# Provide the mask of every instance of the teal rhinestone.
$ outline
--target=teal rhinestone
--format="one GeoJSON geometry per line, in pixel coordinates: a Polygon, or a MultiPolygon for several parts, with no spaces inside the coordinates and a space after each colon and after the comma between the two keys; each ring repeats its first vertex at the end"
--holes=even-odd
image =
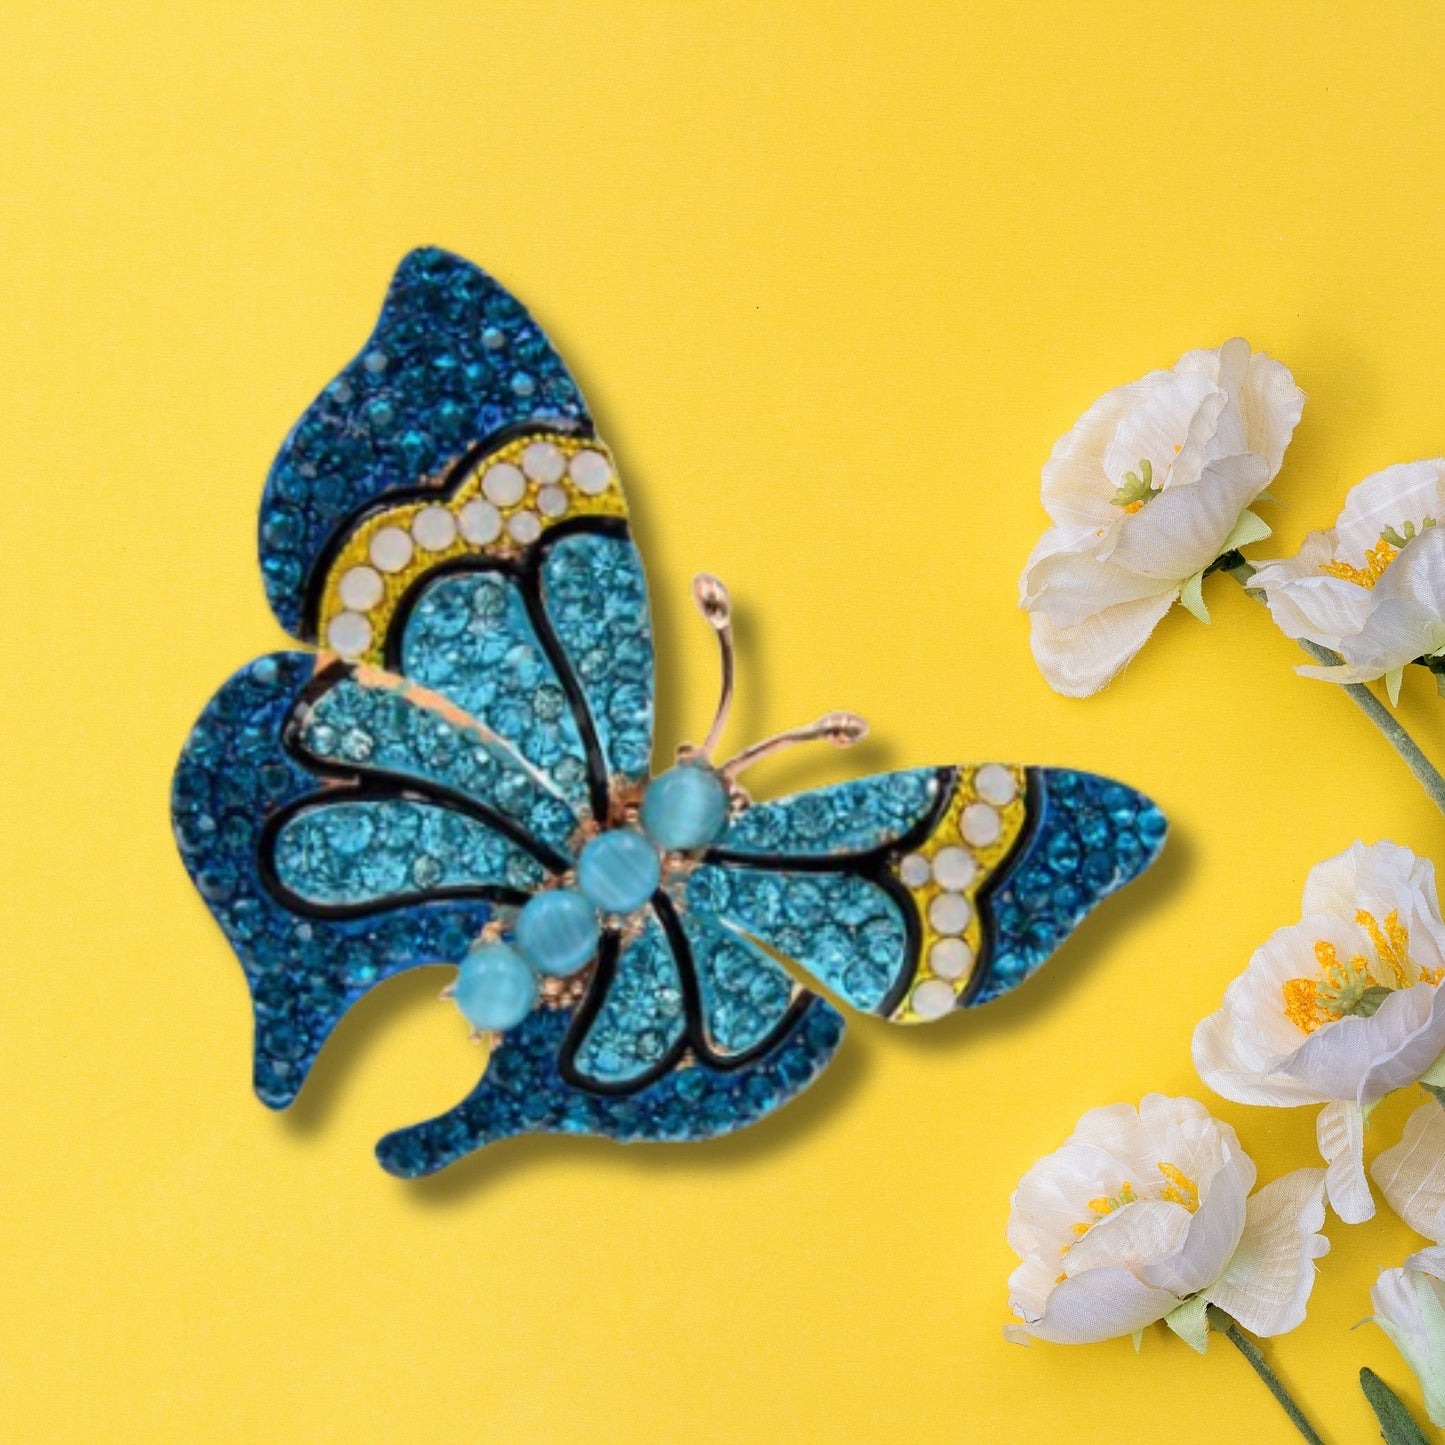
{"type": "Polygon", "coordinates": [[[573,889],[552,889],[534,895],[521,910],[515,925],[516,947],[532,965],[544,975],[567,976],[577,971],[594,957],[599,936],[599,923],[594,905],[573,889]]]}
{"type": "Polygon", "coordinates": [[[642,801],[641,824],[648,837],[661,848],[668,850],[693,850],[716,841],[726,827],[729,804],[727,787],[718,773],[706,765],[680,764],[665,771],[650,783],[642,801]]]}
{"type": "Polygon", "coordinates": [[[577,880],[581,892],[604,913],[625,915],[636,911],[648,902],[660,883],[660,863],[655,849],[642,834],[630,829],[616,829],[599,835],[585,846],[578,861],[577,880]]]}
{"type": "Polygon", "coordinates": [[[530,1013],[538,998],[539,980],[537,973],[515,949],[500,943],[483,943],[474,947],[465,957],[460,967],[454,991],[455,1003],[474,1028],[491,1031],[503,1031],[516,1026],[530,1013]]]}

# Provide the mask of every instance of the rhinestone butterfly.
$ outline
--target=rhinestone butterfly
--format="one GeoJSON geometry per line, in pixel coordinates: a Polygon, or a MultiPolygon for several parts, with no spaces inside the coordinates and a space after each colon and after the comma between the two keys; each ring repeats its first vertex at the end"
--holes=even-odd
{"type": "Polygon", "coordinates": [[[535,1131],[677,1142],[724,1134],[758,1120],[806,1088],[839,1047],[844,1021],[830,1003],[795,980],[808,975],[849,1007],[901,1023],[922,1023],[1000,997],[1033,972],[1098,901],[1139,874],[1163,846],[1165,818],[1145,796],[1097,775],[990,763],[905,770],[754,803],[737,779],[757,758],[814,738],[847,746],[866,731],[860,719],[838,713],[715,762],[733,686],[729,596],[716,578],[698,578],[693,594],[721,649],[723,696],[706,739],[652,778],[653,654],[645,580],[614,465],[562,360],[521,305],[485,273],[452,254],[426,248],[402,261],[371,340],[301,418],[273,465],[260,510],[260,558],[268,600],[287,632],[316,649],[267,655],[229,679],[204,711],[183,750],[172,790],[175,830],[185,866],[242,961],[255,1007],[254,1086],[266,1105],[288,1106],[341,1015],[368,990],[405,969],[444,962],[459,967],[451,996],[489,1051],[480,1084],[449,1113],[384,1137],[376,1151],[385,1169],[406,1178],[431,1173],[495,1140],[535,1131]]]}

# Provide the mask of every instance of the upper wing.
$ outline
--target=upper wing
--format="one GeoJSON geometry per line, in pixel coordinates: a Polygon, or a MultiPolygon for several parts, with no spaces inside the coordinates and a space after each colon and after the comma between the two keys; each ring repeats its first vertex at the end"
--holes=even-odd
{"type": "Polygon", "coordinates": [[[593,432],[584,404],[558,356],[523,308],[484,272],[445,252],[426,250],[409,255],[397,272],[375,332],[362,352],[308,409],[277,458],[262,505],[261,560],[272,605],[287,629],[352,663],[384,667],[436,692],[508,741],[581,815],[606,816],[619,782],[641,782],[649,773],[653,718],[653,652],[645,581],[612,456],[593,432]]]}
{"type": "Polygon", "coordinates": [[[1073,771],[988,764],[887,774],[753,806],[742,814],[688,880],[687,911],[720,920],[798,963],[851,1005],[898,1022],[924,1022],[1001,995],[1032,974],[1100,900],[1144,871],[1162,846],[1167,824],[1151,800],[1112,779],[1073,771]]]}

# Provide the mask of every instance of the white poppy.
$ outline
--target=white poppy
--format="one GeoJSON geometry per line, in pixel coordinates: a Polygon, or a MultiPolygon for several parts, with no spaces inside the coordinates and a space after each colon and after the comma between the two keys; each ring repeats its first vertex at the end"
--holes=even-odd
{"type": "Polygon", "coordinates": [[[1313,1260],[1329,1249],[1323,1235],[1323,1170],[1300,1170],[1250,1195],[1257,1171],[1232,1130],[1193,1100],[1152,1094],[1137,1108],[1121,1104],[1088,1111],[1063,1147],[1041,1160],[1023,1177],[1011,1201],[1007,1240],[1023,1261],[1009,1280],[1011,1310],[1023,1323],[1006,1328],[1007,1337],[1027,1344],[1030,1337],[1064,1343],[1090,1343],[1133,1333],[1191,1303],[1200,1311],[1212,1300],[1251,1331],[1265,1336],[1299,1325],[1314,1276],[1313,1260]]]}
{"type": "Polygon", "coordinates": [[[1051,686],[1069,696],[1084,696],[1102,687],[1134,656],[1181,592],[1190,608],[1205,616],[1198,588],[1204,570],[1226,551],[1270,534],[1268,527],[1247,510],[1276,474],[1305,402],[1287,367],[1236,338],[1217,349],[1188,352],[1169,371],[1157,371],[1101,397],[1055,446],[1042,475],[1042,501],[1054,525],[1035,547],[1021,579],[1021,606],[1030,611],[1033,655],[1051,686]]]}
{"type": "Polygon", "coordinates": [[[1445,1247],[1437,1245],[1418,1252],[1407,1259],[1403,1267],[1383,1270],[1372,1290],[1373,1320],[1385,1330],[1420,1382],[1429,1418],[1437,1425],[1445,1425],[1445,1247]]]}
{"type": "Polygon", "coordinates": [[[1433,1099],[1418,1107],[1408,1120],[1400,1142],[1377,1157],[1370,1172],[1390,1207],[1413,1229],[1438,1244],[1445,1241],[1445,1109],[1433,1099]]]}
{"type": "Polygon", "coordinates": [[[1260,563],[1249,585],[1263,592],[1275,621],[1290,637],[1308,640],[1341,654],[1344,666],[1300,666],[1302,675],[1343,683],[1357,683],[1385,677],[1395,698],[1403,666],[1445,650],[1445,528],[1436,524],[1445,520],[1445,458],[1392,466],[1365,479],[1351,490],[1333,529],[1310,533],[1295,558],[1260,563]]]}
{"type": "Polygon", "coordinates": [[[1193,1059],[1202,1079],[1219,1094],[1238,1102],[1285,1107],[1325,1102],[1316,1133],[1328,1165],[1329,1201],[1346,1222],[1362,1222],[1375,1212],[1363,1164],[1364,1111],[1387,1094],[1422,1077],[1445,1049],[1445,936],[1431,863],[1390,842],[1367,846],[1361,843],[1312,869],[1305,884],[1301,922],[1276,931],[1226,989],[1222,1009],[1199,1023],[1193,1038],[1193,1059]]]}

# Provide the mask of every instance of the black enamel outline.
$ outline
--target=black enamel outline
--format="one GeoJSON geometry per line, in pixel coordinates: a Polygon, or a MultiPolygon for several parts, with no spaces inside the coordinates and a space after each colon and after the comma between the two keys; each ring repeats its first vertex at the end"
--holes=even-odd
{"type": "Polygon", "coordinates": [[[900,970],[888,992],[872,1012],[884,1018],[891,1017],[908,993],[917,974],[922,942],[922,924],[910,890],[898,880],[891,869],[897,859],[923,843],[941,823],[954,797],[960,769],[955,765],[933,769],[939,785],[937,796],[926,813],[905,832],[893,840],[839,859],[836,855],[794,855],[783,853],[754,854],[719,848],[709,850],[701,861],[736,870],[745,869],[792,873],[826,873],[858,877],[878,887],[895,902],[904,926],[905,967],[900,970]]]}
{"type": "Polygon", "coordinates": [[[659,888],[649,905],[655,922],[660,926],[674,959],[683,1000],[683,1030],[658,1062],[638,1076],[615,1082],[602,1081],[580,1071],[576,1057],[607,1000],[621,956],[620,936],[614,928],[605,932],[587,994],[577,1010],[559,1053],[558,1071],[570,1086],[617,1097],[637,1093],[673,1070],[689,1052],[714,1072],[727,1073],[741,1069],[772,1051],[817,997],[805,988],[797,991],[771,1030],[749,1048],[734,1054],[720,1054],[712,1047],[707,1032],[702,995],[690,939],[674,902],[659,888]]]}
{"type": "Polygon", "coordinates": [[[318,640],[318,624],[326,579],[342,550],[358,526],[370,518],[408,503],[435,501],[454,492],[481,459],[525,436],[551,434],[584,441],[599,439],[589,416],[568,427],[534,419],[511,423],[479,441],[472,443],[433,480],[386,490],[363,501],[335,521],[325,543],[310,566],[303,591],[298,638],[314,645],[318,640]]]}
{"type": "MultiPolygon", "coordinates": [[[[897,839],[846,859],[842,866],[825,855],[798,857],[780,853],[752,855],[724,849],[711,849],[702,861],[736,869],[747,868],[796,873],[841,873],[859,876],[879,887],[897,902],[905,928],[905,958],[907,962],[874,1013],[890,1019],[911,991],[921,962],[922,921],[910,890],[894,875],[893,864],[928,838],[945,815],[960,773],[958,766],[936,769],[941,784],[939,798],[927,815],[897,839]]],[[[974,902],[980,924],[980,947],[969,979],[954,1008],[970,1007],[991,974],[998,933],[991,900],[1035,838],[1042,821],[1044,798],[1040,769],[1024,767],[1024,824],[1008,850],[974,893],[974,902]]]]}
{"type": "Polygon", "coordinates": [[[426,801],[463,813],[493,829],[533,856],[549,873],[563,874],[574,865],[569,857],[534,835],[506,813],[444,784],[383,768],[349,764],[321,758],[306,748],[302,740],[308,714],[318,700],[341,682],[355,677],[357,667],[339,659],[315,674],[295,697],[281,731],[282,750],[312,775],[353,786],[334,789],[336,802],[356,797],[355,789],[366,787],[368,778],[391,783],[417,800],[426,801]]]}
{"type": "Polygon", "coordinates": [[[408,802],[434,806],[465,816],[466,812],[418,792],[361,786],[331,789],[295,798],[271,814],[265,821],[257,845],[257,869],[263,884],[289,911],[308,918],[333,921],[363,919],[417,905],[436,902],[475,901],[518,906],[532,896],[530,892],[499,884],[434,888],[363,902],[343,904],[321,904],[296,894],[281,880],[275,864],[275,842],[284,827],[303,813],[329,807],[339,802],[408,802]]]}
{"type": "Polygon", "coordinates": [[[609,770],[597,736],[596,725],[582,689],[544,608],[540,573],[546,557],[557,543],[577,535],[598,535],[631,542],[630,531],[624,519],[604,516],[583,516],[553,526],[518,559],[492,556],[461,556],[439,564],[420,575],[403,594],[396,605],[383,648],[383,664],[388,670],[401,674],[401,651],[408,621],[424,592],[437,580],[446,576],[494,572],[515,581],[531,626],[565,694],[583,748],[588,777],[589,802],[594,818],[605,823],[609,812],[609,770]]]}

